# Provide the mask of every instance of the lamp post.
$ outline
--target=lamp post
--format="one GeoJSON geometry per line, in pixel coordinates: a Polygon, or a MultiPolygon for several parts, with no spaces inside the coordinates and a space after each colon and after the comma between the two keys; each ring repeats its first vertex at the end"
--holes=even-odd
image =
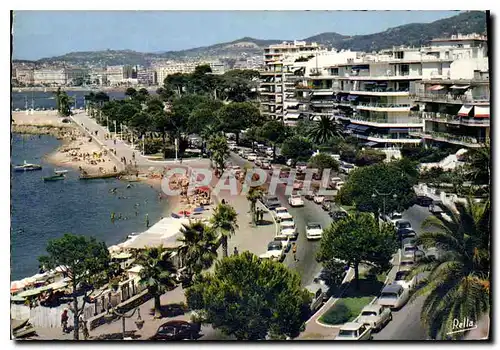
{"type": "Polygon", "coordinates": [[[125,334],[126,330],[125,323],[125,319],[130,318],[137,312],[138,314],[137,319],[135,322],[136,326],[138,330],[142,329],[142,328],[144,324],[144,320],[142,320],[140,313],[140,308],[138,307],[132,310],[132,312],[128,314],[125,312],[126,313],[121,313],[116,310],[111,304],[112,303],[108,303],[108,308],[107,313],[105,316],[106,319],[109,323],[116,316],[122,319],[122,338],[125,339],[125,334]]]}
{"type": "MultiPolygon", "coordinates": [[[[391,191],[387,193],[382,193],[374,189],[375,192],[372,194],[372,198],[374,199],[378,197],[376,196],[381,196],[383,200],[383,214],[385,217],[386,213],[386,198],[392,194],[392,191],[391,191]]],[[[395,200],[397,198],[397,194],[393,194],[392,196],[395,200]]]]}

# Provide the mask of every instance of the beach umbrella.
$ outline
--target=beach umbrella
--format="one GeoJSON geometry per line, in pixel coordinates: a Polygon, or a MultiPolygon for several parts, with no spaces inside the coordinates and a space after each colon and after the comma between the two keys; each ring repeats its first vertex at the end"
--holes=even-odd
{"type": "Polygon", "coordinates": [[[186,210],[180,210],[178,214],[181,215],[188,216],[192,213],[186,210]]]}
{"type": "Polygon", "coordinates": [[[207,186],[199,186],[201,187],[197,187],[197,190],[204,192],[209,192],[210,190],[211,189],[207,186]]]}

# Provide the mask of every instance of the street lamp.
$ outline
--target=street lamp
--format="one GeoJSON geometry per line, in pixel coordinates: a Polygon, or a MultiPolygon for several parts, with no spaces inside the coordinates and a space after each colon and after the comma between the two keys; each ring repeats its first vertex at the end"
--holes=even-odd
{"type": "MultiPolygon", "coordinates": [[[[374,199],[378,197],[376,196],[381,196],[383,199],[383,214],[385,217],[386,213],[386,197],[390,196],[392,193],[392,191],[391,191],[387,193],[382,193],[374,189],[375,192],[373,193],[371,197],[374,199]]],[[[397,198],[397,194],[393,194],[392,196],[395,200],[397,198]]]]}
{"type": "Polygon", "coordinates": [[[137,320],[135,322],[136,326],[138,330],[142,329],[144,324],[144,320],[142,320],[140,313],[140,308],[138,307],[133,310],[130,314],[122,313],[118,312],[111,304],[112,303],[108,303],[108,308],[107,312],[104,317],[109,322],[111,322],[114,317],[117,316],[117,317],[122,319],[122,338],[125,339],[125,330],[126,332],[125,324],[125,320],[126,318],[130,318],[135,314],[136,310],[138,314],[137,320]]]}

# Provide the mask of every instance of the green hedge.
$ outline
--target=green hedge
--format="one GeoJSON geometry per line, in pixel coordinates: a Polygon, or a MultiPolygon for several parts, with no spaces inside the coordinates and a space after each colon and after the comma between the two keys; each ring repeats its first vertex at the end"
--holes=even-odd
{"type": "Polygon", "coordinates": [[[345,302],[339,301],[331,307],[319,320],[325,323],[334,325],[338,324],[342,324],[348,321],[352,317],[350,308],[343,303],[345,302]]]}

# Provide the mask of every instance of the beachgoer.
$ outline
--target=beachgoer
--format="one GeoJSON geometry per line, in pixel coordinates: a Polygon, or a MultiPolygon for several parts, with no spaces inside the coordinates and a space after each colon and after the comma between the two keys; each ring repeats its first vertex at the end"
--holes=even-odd
{"type": "Polygon", "coordinates": [[[293,257],[295,262],[299,261],[298,260],[296,256],[297,250],[297,246],[295,242],[294,241],[292,248],[293,257]]]}
{"type": "Polygon", "coordinates": [[[148,214],[145,215],[146,227],[149,228],[149,219],[148,214]]]}
{"type": "Polygon", "coordinates": [[[233,255],[238,255],[239,253],[237,249],[237,247],[234,247],[233,255]]]}
{"type": "Polygon", "coordinates": [[[67,333],[68,329],[67,327],[68,323],[69,316],[68,315],[68,309],[65,308],[62,314],[61,315],[61,324],[63,332],[63,333],[67,333]]]}

